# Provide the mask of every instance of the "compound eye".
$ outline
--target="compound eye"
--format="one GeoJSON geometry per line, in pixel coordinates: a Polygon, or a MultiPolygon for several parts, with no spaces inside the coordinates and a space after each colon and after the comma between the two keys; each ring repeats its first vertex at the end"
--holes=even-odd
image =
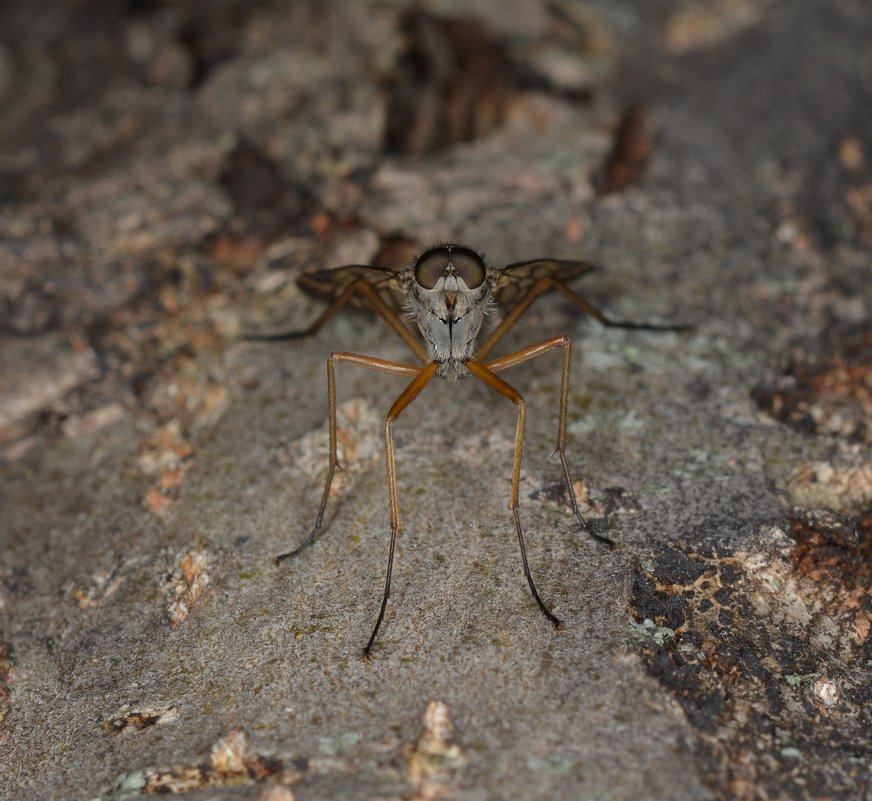
{"type": "Polygon", "coordinates": [[[469,289],[476,289],[484,282],[486,273],[484,262],[478,254],[467,248],[451,248],[451,262],[460,277],[469,289]]]}
{"type": "Polygon", "coordinates": [[[433,289],[447,267],[449,260],[449,252],[447,248],[439,247],[425,252],[416,262],[414,273],[417,283],[426,289],[433,289]]]}

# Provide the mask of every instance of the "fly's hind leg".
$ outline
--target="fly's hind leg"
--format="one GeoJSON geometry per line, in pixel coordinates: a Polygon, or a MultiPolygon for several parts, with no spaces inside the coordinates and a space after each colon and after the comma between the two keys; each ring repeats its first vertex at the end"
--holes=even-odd
{"type": "MultiPolygon", "coordinates": [[[[307,329],[267,334],[248,334],[245,339],[256,341],[280,341],[301,338],[315,334],[356,295],[363,297],[372,307],[404,341],[421,361],[427,363],[427,350],[403,322],[401,317],[390,307],[365,280],[357,280],[347,286],[307,329]]],[[[374,369],[381,369],[369,364],[374,369]]]]}
{"type": "MultiPolygon", "coordinates": [[[[556,288],[560,293],[583,313],[592,317],[606,327],[665,332],[682,332],[690,330],[690,326],[682,324],[659,324],[612,319],[557,277],[547,275],[538,279],[515,303],[496,327],[485,339],[477,349],[477,359],[484,359],[501,339],[510,331],[537,299],[552,288],[556,288]]],[[[546,263],[552,260],[542,260],[546,263]]]]}

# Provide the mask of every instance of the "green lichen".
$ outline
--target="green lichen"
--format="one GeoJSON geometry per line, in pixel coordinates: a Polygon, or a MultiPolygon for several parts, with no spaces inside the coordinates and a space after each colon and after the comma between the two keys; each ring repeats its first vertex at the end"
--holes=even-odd
{"type": "Polygon", "coordinates": [[[673,639],[675,636],[675,632],[672,628],[658,626],[649,618],[645,618],[640,624],[631,618],[629,620],[631,634],[636,638],[648,642],[653,642],[655,645],[662,646],[667,639],[673,639]]]}

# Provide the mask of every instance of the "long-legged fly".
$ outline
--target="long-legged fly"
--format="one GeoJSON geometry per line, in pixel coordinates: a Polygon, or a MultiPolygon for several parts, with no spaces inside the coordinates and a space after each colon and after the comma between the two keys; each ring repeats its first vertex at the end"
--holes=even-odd
{"type": "Polygon", "coordinates": [[[495,359],[488,358],[492,350],[540,296],[554,288],[580,310],[608,327],[660,331],[685,331],[685,326],[638,323],[612,319],[570,287],[568,282],[593,270],[588,262],[542,258],[510,264],[501,268],[489,267],[480,253],[461,244],[439,244],[423,252],[401,271],[373,265],[351,265],[304,274],[297,281],[305,292],[330,301],[323,313],[305,330],[252,336],[261,340],[286,340],[314,334],[346,304],[370,305],[407,344],[421,364],[400,363],[350,352],[332,352],[327,359],[330,454],[327,476],[316,519],[306,539],[294,549],[276,557],[276,563],[294,558],[314,542],[322,526],[332,482],[338,466],[335,367],[340,362],[411,379],[387,413],[384,428],[390,513],[390,543],[385,584],[380,610],[364,653],[370,653],[383,620],[391,588],[391,576],[399,524],[393,426],[400,415],[435,377],[453,380],[472,376],[516,405],[517,415],[509,506],[519,543],[524,573],[537,606],[555,627],[562,625],[540,597],[529,568],[519,510],[519,490],[526,411],[524,397],[498,374],[557,348],[563,352],[556,453],[560,461],[573,513],[582,529],[594,539],[611,546],[614,542],[591,528],[580,513],[565,452],[571,345],[569,335],[557,335],[495,359]],[[506,314],[481,343],[477,343],[485,315],[496,304],[508,306],[506,314]],[[403,300],[422,337],[417,338],[402,317],[403,300]]]}

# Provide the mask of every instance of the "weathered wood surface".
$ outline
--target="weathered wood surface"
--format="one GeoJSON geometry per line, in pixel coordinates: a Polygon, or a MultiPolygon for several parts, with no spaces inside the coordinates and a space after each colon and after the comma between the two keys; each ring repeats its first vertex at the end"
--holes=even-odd
{"type": "Polygon", "coordinates": [[[872,223],[872,4],[709,0],[688,3],[436,2],[402,22],[405,3],[336,2],[325,12],[318,3],[79,3],[13,4],[0,11],[0,471],[0,798],[123,799],[167,791],[203,799],[658,799],[869,798],[872,761],[870,310],[872,223]],[[549,455],[555,440],[559,357],[509,373],[530,403],[521,501],[533,570],[544,598],[566,624],[555,634],[528,594],[507,509],[514,409],[472,382],[435,382],[396,424],[402,530],[388,615],[370,661],[359,658],[380,602],[388,535],[381,420],[403,382],[346,368],[338,373],[344,472],[320,542],[280,568],[270,558],[306,537],[326,467],[325,355],[337,349],[406,360],[405,345],[373,318],[349,311],[314,337],[284,345],[243,342],[243,332],[306,324],[317,311],[293,284],[301,270],[346,263],[401,263],[413,250],[443,238],[481,247],[495,265],[542,255],[592,259],[603,268],[576,285],[615,317],[692,323],[689,335],[604,330],[555,296],[539,300],[505,348],[567,331],[574,339],[568,452],[588,514],[622,545],[614,553],[579,534],[549,455]]]}

